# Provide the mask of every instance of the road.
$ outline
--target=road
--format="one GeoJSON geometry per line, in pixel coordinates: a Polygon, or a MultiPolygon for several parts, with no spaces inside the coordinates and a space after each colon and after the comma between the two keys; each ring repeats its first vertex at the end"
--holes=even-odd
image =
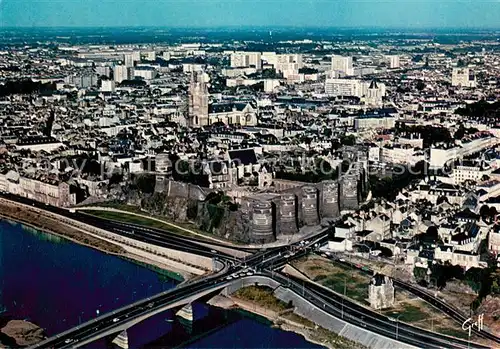
{"type": "MultiPolygon", "coordinates": [[[[119,328],[125,323],[144,316],[179,300],[188,298],[202,292],[225,287],[236,279],[246,277],[248,273],[254,273],[272,278],[324,311],[347,322],[373,332],[420,347],[431,348],[488,348],[477,344],[430,332],[398,322],[360,306],[332,292],[311,284],[302,284],[295,279],[273,272],[292,260],[305,255],[312,249],[328,239],[328,232],[319,233],[308,241],[262,251],[241,260],[223,253],[216,252],[198,244],[187,237],[181,237],[158,229],[142,227],[137,225],[122,223],[79,213],[72,213],[66,210],[36,203],[26,198],[20,202],[70,218],[150,244],[179,250],[217,259],[225,265],[224,271],[138,302],[97,318],[47,340],[32,348],[72,348],[78,343],[119,328]]],[[[10,197],[17,201],[17,197],[10,197]]]]}
{"type": "MultiPolygon", "coordinates": [[[[468,318],[452,305],[448,304],[443,300],[431,294],[431,293],[411,284],[393,277],[393,284],[417,296],[430,304],[457,321],[461,326],[468,318]]],[[[360,271],[369,275],[373,275],[373,270],[365,266],[364,269],[357,265],[346,260],[341,261],[337,258],[331,258],[337,263],[360,270],[360,271]]],[[[479,336],[497,343],[500,345],[500,338],[489,332],[484,330],[479,331],[473,327],[473,333],[479,336]]]]}
{"type": "Polygon", "coordinates": [[[407,343],[422,348],[490,348],[463,340],[428,331],[400,322],[391,319],[385,316],[372,311],[345,298],[329,290],[311,283],[306,283],[296,278],[278,273],[273,273],[272,278],[289,288],[326,312],[334,316],[352,324],[383,336],[407,343]]]}
{"type": "Polygon", "coordinates": [[[144,316],[160,308],[162,308],[181,299],[190,297],[206,290],[229,283],[225,278],[231,273],[231,269],[227,269],[222,272],[195,282],[190,283],[165,292],[124,307],[87,322],[32,346],[31,348],[72,348],[90,339],[99,338],[100,334],[107,333],[114,328],[119,328],[122,324],[144,316]]]}

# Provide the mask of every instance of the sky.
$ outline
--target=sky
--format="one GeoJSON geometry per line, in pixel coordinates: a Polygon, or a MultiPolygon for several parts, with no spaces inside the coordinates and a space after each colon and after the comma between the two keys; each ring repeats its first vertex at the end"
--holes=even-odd
{"type": "Polygon", "coordinates": [[[64,27],[68,26],[83,27],[120,26],[211,27],[231,26],[260,27],[272,26],[309,27],[373,27],[398,28],[500,28],[500,0],[120,0],[0,0],[0,27],[64,27]]]}

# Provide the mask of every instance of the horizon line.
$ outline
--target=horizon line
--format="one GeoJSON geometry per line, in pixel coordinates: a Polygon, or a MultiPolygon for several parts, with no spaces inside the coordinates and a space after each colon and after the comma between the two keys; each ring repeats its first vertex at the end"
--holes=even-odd
{"type": "Polygon", "coordinates": [[[33,29],[171,29],[175,30],[179,29],[183,30],[192,29],[243,29],[241,30],[256,29],[266,30],[273,29],[293,29],[316,30],[365,30],[369,29],[388,30],[407,30],[411,31],[420,30],[477,30],[500,31],[500,26],[486,26],[482,27],[464,26],[424,26],[418,27],[409,26],[405,27],[399,26],[324,26],[281,25],[235,25],[199,26],[176,26],[154,25],[96,25],[88,26],[84,25],[64,26],[4,26],[0,25],[0,30],[33,29]]]}

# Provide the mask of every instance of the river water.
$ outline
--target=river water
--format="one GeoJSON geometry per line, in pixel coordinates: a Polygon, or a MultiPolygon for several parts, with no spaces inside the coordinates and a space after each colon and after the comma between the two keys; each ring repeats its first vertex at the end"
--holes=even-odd
{"type": "MultiPolygon", "coordinates": [[[[0,322],[10,319],[26,319],[45,329],[47,335],[53,335],[107,312],[174,287],[180,282],[175,274],[164,272],[98,251],[22,225],[5,220],[0,220],[0,322]]],[[[241,311],[220,309],[196,302],[193,306],[195,317],[194,323],[184,323],[169,311],[155,316],[128,330],[130,348],[164,348],[175,347],[198,348],[320,348],[298,335],[271,327],[269,321],[241,311]]],[[[112,348],[116,346],[102,339],[85,347],[93,349],[112,348]]]]}

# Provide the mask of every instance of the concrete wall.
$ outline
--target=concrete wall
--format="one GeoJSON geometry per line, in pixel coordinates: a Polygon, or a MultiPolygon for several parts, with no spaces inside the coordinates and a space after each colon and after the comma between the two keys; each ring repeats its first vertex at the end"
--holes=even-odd
{"type": "MultiPolygon", "coordinates": [[[[296,313],[313,321],[323,328],[326,328],[347,338],[360,343],[370,348],[382,349],[397,348],[405,349],[415,347],[392,340],[365,330],[347,323],[330,315],[300,296],[269,277],[255,275],[231,281],[220,283],[207,290],[183,298],[156,309],[140,317],[132,319],[104,332],[98,334],[90,340],[80,342],[72,346],[76,348],[93,342],[99,339],[111,336],[118,336],[124,331],[154,315],[158,314],[166,310],[183,306],[211,293],[221,290],[223,294],[229,295],[235,292],[240,288],[257,284],[267,286],[275,290],[276,297],[285,302],[291,301],[296,308],[296,313]]],[[[111,316],[121,310],[119,309],[104,316],[111,316]]],[[[172,292],[171,290],[161,294],[172,292]]],[[[135,306],[135,304],[127,306],[130,307],[135,306]]],[[[38,345],[43,345],[43,342],[38,345]]]]}
{"type": "Polygon", "coordinates": [[[391,349],[396,348],[400,349],[417,348],[410,345],[393,340],[350,324],[329,314],[300,296],[286,287],[270,278],[262,276],[253,276],[237,280],[226,287],[222,293],[226,295],[230,295],[239,289],[246,286],[251,286],[256,284],[271,287],[274,291],[274,295],[283,302],[288,303],[291,301],[295,308],[294,312],[299,315],[312,321],[318,325],[351,340],[372,349],[391,349]]]}
{"type": "Polygon", "coordinates": [[[211,271],[213,266],[211,258],[199,256],[194,254],[179,251],[157,246],[151,245],[132,239],[115,234],[78,221],[30,206],[25,205],[6,200],[9,204],[24,207],[30,210],[37,211],[46,216],[54,218],[60,222],[82,230],[82,232],[105,241],[115,244],[124,248],[126,251],[150,260],[157,261],[181,270],[197,275],[205,274],[207,271],[211,271]]]}

